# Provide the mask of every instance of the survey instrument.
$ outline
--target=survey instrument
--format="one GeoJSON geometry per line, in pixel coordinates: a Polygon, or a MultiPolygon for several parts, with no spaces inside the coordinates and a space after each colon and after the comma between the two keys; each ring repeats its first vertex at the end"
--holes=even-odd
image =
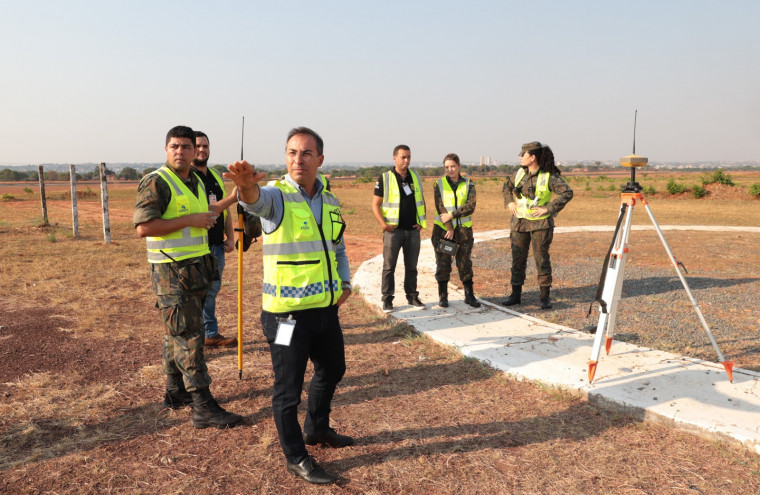
{"type": "Polygon", "coordinates": [[[642,187],[636,180],[635,169],[647,165],[648,161],[646,157],[636,155],[635,145],[636,111],[634,123],[634,131],[633,154],[620,158],[620,165],[631,168],[631,180],[622,187],[620,211],[612,243],[606,255],[595,298],[588,310],[590,315],[594,302],[599,304],[600,317],[597,325],[595,338],[588,364],[588,374],[589,384],[593,381],[598,364],[603,340],[606,353],[609,355],[613,338],[617,309],[621,294],[626,258],[629,251],[628,242],[635,205],[640,202],[644,207],[686,292],[707,336],[716,352],[720,363],[724,366],[730,382],[733,381],[733,361],[726,361],[681,270],[686,271],[682,262],[676,260],[646,200],[642,194],[642,187]]]}

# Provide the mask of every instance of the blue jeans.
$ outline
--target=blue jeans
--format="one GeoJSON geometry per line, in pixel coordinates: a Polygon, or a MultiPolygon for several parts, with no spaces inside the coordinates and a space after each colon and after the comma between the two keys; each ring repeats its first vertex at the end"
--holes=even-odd
{"type": "Polygon", "coordinates": [[[219,335],[218,322],[215,313],[216,301],[216,297],[220,290],[221,286],[221,279],[225,264],[225,246],[223,245],[213,245],[209,246],[212,255],[216,260],[219,273],[219,280],[213,281],[207,294],[203,310],[203,317],[205,328],[206,338],[212,338],[219,335]]]}

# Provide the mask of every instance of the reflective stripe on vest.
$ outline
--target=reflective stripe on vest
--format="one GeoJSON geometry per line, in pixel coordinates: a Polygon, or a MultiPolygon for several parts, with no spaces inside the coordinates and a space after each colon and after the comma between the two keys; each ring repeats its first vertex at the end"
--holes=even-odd
{"type": "MultiPolygon", "coordinates": [[[[523,196],[516,201],[517,209],[516,217],[531,220],[539,220],[547,218],[552,215],[550,213],[537,217],[530,216],[535,207],[544,205],[550,201],[552,194],[549,188],[549,184],[550,172],[539,172],[536,187],[535,198],[529,199],[523,196]]],[[[517,173],[515,179],[515,188],[517,188],[526,174],[524,168],[520,168],[517,173]]]]}
{"type": "Polygon", "coordinates": [[[337,302],[342,293],[342,285],[337,270],[334,239],[341,232],[332,219],[340,219],[340,206],[337,198],[325,189],[321,192],[322,206],[322,226],[317,223],[309,204],[300,192],[286,181],[275,181],[268,184],[280,189],[283,199],[283,218],[278,227],[271,233],[264,233],[262,250],[264,273],[262,288],[262,309],[271,312],[280,313],[331,306],[337,302]]]}
{"type": "MultiPolygon", "coordinates": [[[[386,224],[394,226],[398,225],[400,212],[400,192],[398,183],[394,171],[388,171],[383,174],[383,201],[381,205],[381,211],[386,224]]],[[[417,222],[422,228],[426,228],[426,216],[424,199],[421,185],[422,183],[415,171],[407,170],[411,175],[413,180],[417,222]]]]}
{"type": "MultiPolygon", "coordinates": [[[[457,209],[457,205],[460,206],[466,204],[470,183],[470,179],[466,177],[464,182],[459,181],[456,191],[452,190],[448,181],[445,177],[438,180],[437,183],[443,202],[445,208],[448,213],[452,213],[457,209]]],[[[472,228],[472,216],[452,218],[452,223],[455,227],[460,226],[472,228]]],[[[436,213],[435,220],[435,224],[445,230],[446,228],[438,213],[436,213]]]]}
{"type": "MultiPolygon", "coordinates": [[[[164,263],[202,256],[209,253],[207,230],[199,227],[186,227],[162,236],[150,236],[146,238],[146,245],[149,263],[164,263]]],[[[151,173],[156,174],[170,186],[171,198],[166,210],[160,218],[165,219],[171,219],[195,213],[208,212],[208,206],[206,193],[203,183],[199,180],[197,190],[197,197],[169,167],[164,166],[151,173]]]]}

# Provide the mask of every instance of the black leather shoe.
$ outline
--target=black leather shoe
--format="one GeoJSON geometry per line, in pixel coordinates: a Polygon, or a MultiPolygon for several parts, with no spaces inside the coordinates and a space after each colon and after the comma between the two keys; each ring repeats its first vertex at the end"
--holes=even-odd
{"type": "Polygon", "coordinates": [[[303,434],[304,441],[307,445],[326,444],[334,448],[340,448],[352,445],[354,444],[354,440],[352,437],[338,434],[334,429],[330,428],[325,432],[312,434],[303,434]]]}
{"type": "Polygon", "coordinates": [[[288,471],[304,479],[305,481],[316,484],[329,484],[334,482],[337,480],[337,476],[328,473],[309,456],[298,464],[287,463],[287,467],[288,471]]]}
{"type": "Polygon", "coordinates": [[[415,297],[407,298],[408,303],[416,308],[421,309],[425,308],[426,307],[424,303],[422,303],[418,296],[413,296],[415,297]]]}
{"type": "Polygon", "coordinates": [[[390,299],[386,299],[383,303],[383,312],[386,313],[391,313],[393,310],[393,305],[391,300],[390,299]]]}

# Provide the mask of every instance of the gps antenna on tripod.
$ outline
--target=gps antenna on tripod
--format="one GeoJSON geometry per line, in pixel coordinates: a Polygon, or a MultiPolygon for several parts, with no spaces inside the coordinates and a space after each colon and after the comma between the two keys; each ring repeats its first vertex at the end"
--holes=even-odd
{"type": "MultiPolygon", "coordinates": [[[[240,160],[243,161],[243,156],[244,156],[243,152],[244,140],[244,121],[245,117],[243,115],[242,120],[241,140],[241,155],[240,160]]],[[[635,143],[634,145],[634,153],[635,151],[635,143]]],[[[635,138],[635,132],[634,134],[634,140],[635,138]]]]}
{"type": "Polygon", "coordinates": [[[594,379],[602,346],[609,355],[613,338],[618,304],[621,298],[625,264],[629,250],[628,241],[631,230],[634,207],[638,201],[643,205],[687,294],[709,340],[716,352],[719,363],[723,365],[730,381],[733,381],[733,361],[727,361],[721,351],[708,325],[690,288],[679,267],[684,265],[676,260],[642,192],[642,187],[635,181],[635,168],[647,165],[649,159],[635,154],[635,138],[637,114],[636,110],[634,121],[633,154],[620,159],[620,165],[631,168],[631,180],[622,187],[621,204],[617,224],[610,249],[605,258],[602,273],[594,302],[599,302],[600,317],[598,322],[590,359],[588,363],[588,379],[590,384],[594,379]]]}
{"type": "Polygon", "coordinates": [[[636,148],[635,150],[636,144],[636,134],[637,114],[637,108],[635,111],[634,121],[633,136],[633,145],[632,154],[635,155],[636,153],[636,148]]]}

